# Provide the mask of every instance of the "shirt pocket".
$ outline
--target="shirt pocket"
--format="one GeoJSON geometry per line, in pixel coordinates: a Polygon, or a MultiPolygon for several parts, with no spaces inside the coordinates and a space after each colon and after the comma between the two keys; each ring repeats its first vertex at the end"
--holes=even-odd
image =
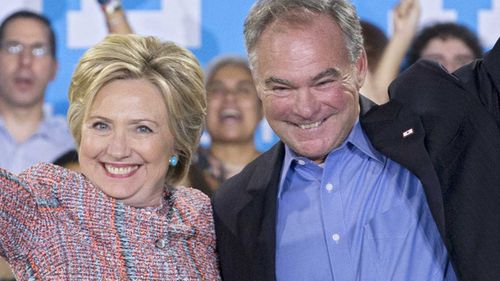
{"type": "MultiPolygon", "coordinates": [[[[402,204],[393,207],[386,211],[375,216],[365,225],[361,258],[366,266],[375,267],[379,280],[394,280],[417,281],[424,280],[428,281],[443,280],[448,263],[448,259],[444,245],[438,233],[436,225],[430,216],[427,206],[420,205],[416,208],[409,204],[402,204]]],[[[366,269],[361,268],[361,273],[366,269]]]]}

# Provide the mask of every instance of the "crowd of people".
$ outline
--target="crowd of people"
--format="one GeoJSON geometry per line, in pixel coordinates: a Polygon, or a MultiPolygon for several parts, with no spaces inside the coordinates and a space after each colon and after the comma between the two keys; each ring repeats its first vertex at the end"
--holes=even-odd
{"type": "Polygon", "coordinates": [[[245,18],[244,33],[248,58],[223,55],[214,59],[204,71],[190,50],[151,36],[135,36],[119,0],[99,0],[110,35],[86,51],[75,70],[68,90],[69,108],[66,120],[52,114],[44,102],[45,89],[57,72],[56,37],[47,17],[30,11],[14,12],[0,24],[0,243],[0,279],[37,280],[457,280],[499,280],[500,240],[496,212],[500,196],[500,43],[485,55],[476,35],[465,26],[449,22],[419,27],[421,8],[418,0],[401,0],[392,12],[392,34],[388,37],[374,24],[360,20],[350,0],[257,0],[245,18]],[[256,148],[253,135],[263,116],[281,141],[262,154],[256,148]],[[210,146],[204,149],[198,144],[204,129],[210,137],[210,146]]]}

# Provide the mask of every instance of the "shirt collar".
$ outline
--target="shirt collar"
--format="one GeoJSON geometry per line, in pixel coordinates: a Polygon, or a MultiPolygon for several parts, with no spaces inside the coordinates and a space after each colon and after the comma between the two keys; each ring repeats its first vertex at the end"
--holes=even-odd
{"type": "MultiPolygon", "coordinates": [[[[61,123],[65,123],[65,119],[61,116],[55,116],[52,109],[51,105],[46,103],[43,107],[42,112],[43,116],[37,129],[34,133],[33,136],[37,135],[41,136],[45,138],[58,138],[59,136],[53,136],[54,127],[59,127],[61,123]]],[[[5,122],[0,115],[0,129],[4,130],[8,134],[10,135],[5,127],[5,122]]]]}
{"type": "Polygon", "coordinates": [[[359,120],[357,120],[346,141],[341,145],[344,146],[348,143],[352,144],[355,147],[361,151],[369,157],[383,164],[385,163],[386,157],[374,148],[365,132],[361,126],[359,120]]]}
{"type": "Polygon", "coordinates": [[[37,130],[34,135],[39,135],[45,138],[50,138],[52,137],[51,133],[55,124],[52,122],[54,121],[52,112],[52,108],[48,104],[44,104],[43,109],[43,115],[41,121],[37,130]]]}
{"type": "MultiPolygon", "coordinates": [[[[327,156],[325,162],[328,161],[328,156],[334,152],[343,149],[349,145],[362,152],[369,157],[374,160],[383,164],[385,163],[386,157],[376,150],[372,145],[366,134],[360,124],[359,118],[355,123],[351,131],[345,141],[341,145],[330,152],[327,156]]],[[[299,155],[294,151],[287,145],[285,143],[285,157],[283,163],[279,187],[278,194],[278,199],[281,195],[284,181],[293,161],[303,161],[306,163],[313,163],[313,161],[304,157],[299,155]]]]}

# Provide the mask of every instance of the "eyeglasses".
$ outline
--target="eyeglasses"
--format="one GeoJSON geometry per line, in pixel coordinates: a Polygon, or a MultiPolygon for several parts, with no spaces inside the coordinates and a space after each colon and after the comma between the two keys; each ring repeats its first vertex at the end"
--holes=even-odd
{"type": "Polygon", "coordinates": [[[207,98],[212,99],[221,98],[231,93],[235,95],[235,97],[240,98],[254,97],[256,92],[255,88],[252,83],[245,83],[240,84],[233,89],[228,88],[222,85],[208,85],[207,90],[207,98]]]}
{"type": "Polygon", "coordinates": [[[48,55],[49,53],[49,47],[43,44],[39,43],[38,43],[31,45],[25,45],[19,42],[11,41],[13,42],[6,42],[1,45],[1,49],[12,55],[17,55],[21,54],[24,50],[24,49],[28,48],[31,50],[31,54],[36,57],[43,57],[48,55]]]}

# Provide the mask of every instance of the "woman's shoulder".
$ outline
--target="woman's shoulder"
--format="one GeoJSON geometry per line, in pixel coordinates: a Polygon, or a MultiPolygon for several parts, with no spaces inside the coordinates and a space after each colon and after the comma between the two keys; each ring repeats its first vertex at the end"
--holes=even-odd
{"type": "Polygon", "coordinates": [[[171,203],[177,212],[183,216],[187,220],[193,221],[203,220],[205,224],[208,217],[212,217],[212,209],[210,201],[206,194],[205,194],[199,190],[189,187],[179,186],[170,189],[171,196],[170,197],[171,203]]]}
{"type": "Polygon", "coordinates": [[[190,187],[181,186],[177,186],[170,189],[172,196],[176,205],[189,207],[192,208],[201,208],[207,205],[210,205],[210,200],[206,194],[197,189],[190,187]]]}
{"type": "MultiPolygon", "coordinates": [[[[185,224],[197,230],[196,232],[197,237],[201,239],[210,239],[213,235],[214,230],[213,227],[213,215],[212,208],[209,197],[199,190],[188,187],[181,186],[170,189],[171,194],[170,199],[174,202],[171,202],[171,209],[175,214],[173,217],[174,222],[185,224]]],[[[209,241],[208,244],[213,243],[209,241]]]]}

